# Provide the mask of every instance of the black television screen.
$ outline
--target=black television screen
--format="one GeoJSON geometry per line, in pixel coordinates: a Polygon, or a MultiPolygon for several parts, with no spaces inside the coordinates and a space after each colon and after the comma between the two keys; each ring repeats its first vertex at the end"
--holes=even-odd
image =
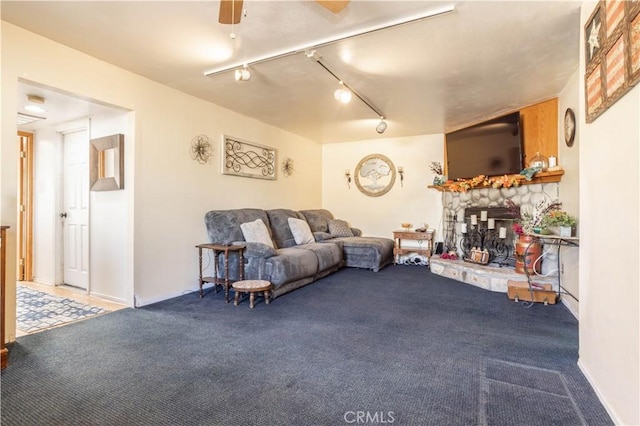
{"type": "Polygon", "coordinates": [[[447,175],[448,179],[471,178],[480,175],[492,176],[508,174],[518,174],[523,168],[523,156],[522,131],[520,123],[520,113],[517,112],[497,118],[470,127],[446,134],[447,175]]]}

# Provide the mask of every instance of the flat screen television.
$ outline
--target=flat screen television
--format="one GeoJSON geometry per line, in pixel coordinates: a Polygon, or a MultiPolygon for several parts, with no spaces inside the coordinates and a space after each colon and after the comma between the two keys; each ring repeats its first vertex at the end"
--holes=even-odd
{"type": "Polygon", "coordinates": [[[518,174],[523,168],[523,144],[522,131],[519,111],[511,114],[500,117],[466,128],[446,134],[447,178],[453,180],[462,178],[466,179],[481,175],[492,176],[508,174],[518,174]]]}

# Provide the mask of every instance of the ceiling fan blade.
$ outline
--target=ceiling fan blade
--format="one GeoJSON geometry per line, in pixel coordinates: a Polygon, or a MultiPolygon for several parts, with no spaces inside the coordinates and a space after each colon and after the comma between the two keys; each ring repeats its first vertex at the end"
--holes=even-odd
{"type": "Polygon", "coordinates": [[[219,23],[224,24],[236,24],[240,23],[242,12],[243,0],[220,0],[219,19],[219,23]]]}
{"type": "Polygon", "coordinates": [[[317,2],[329,10],[334,13],[338,13],[345,8],[348,4],[350,0],[316,0],[317,2]]]}

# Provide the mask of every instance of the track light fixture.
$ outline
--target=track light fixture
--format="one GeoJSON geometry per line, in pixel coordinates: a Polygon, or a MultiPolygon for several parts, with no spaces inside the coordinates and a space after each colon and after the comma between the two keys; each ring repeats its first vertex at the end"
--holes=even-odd
{"type": "Polygon", "coordinates": [[[345,88],[343,83],[344,82],[340,81],[339,82],[340,87],[334,92],[334,95],[335,99],[343,103],[349,103],[352,97],[352,95],[351,91],[345,88]]]}
{"type": "Polygon", "coordinates": [[[245,66],[241,69],[237,69],[235,72],[235,80],[238,81],[249,81],[251,78],[251,74],[249,70],[247,69],[247,65],[243,65],[245,66]]]}
{"type": "Polygon", "coordinates": [[[383,134],[387,127],[387,124],[384,120],[384,114],[369,101],[347,84],[331,70],[320,55],[314,49],[306,52],[307,57],[313,60],[338,81],[340,85],[340,88],[334,92],[334,97],[344,103],[349,102],[352,94],[356,96],[359,99],[377,115],[381,118],[381,122],[377,125],[376,130],[379,134],[383,134]]]}

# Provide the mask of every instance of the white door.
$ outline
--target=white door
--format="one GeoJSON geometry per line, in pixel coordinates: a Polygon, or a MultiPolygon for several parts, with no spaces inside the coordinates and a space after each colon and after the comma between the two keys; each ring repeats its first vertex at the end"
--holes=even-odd
{"type": "Polygon", "coordinates": [[[63,209],[60,215],[63,223],[63,283],[88,290],[89,256],[89,216],[88,212],[89,198],[89,140],[87,130],[64,134],[63,143],[63,209]]]}

